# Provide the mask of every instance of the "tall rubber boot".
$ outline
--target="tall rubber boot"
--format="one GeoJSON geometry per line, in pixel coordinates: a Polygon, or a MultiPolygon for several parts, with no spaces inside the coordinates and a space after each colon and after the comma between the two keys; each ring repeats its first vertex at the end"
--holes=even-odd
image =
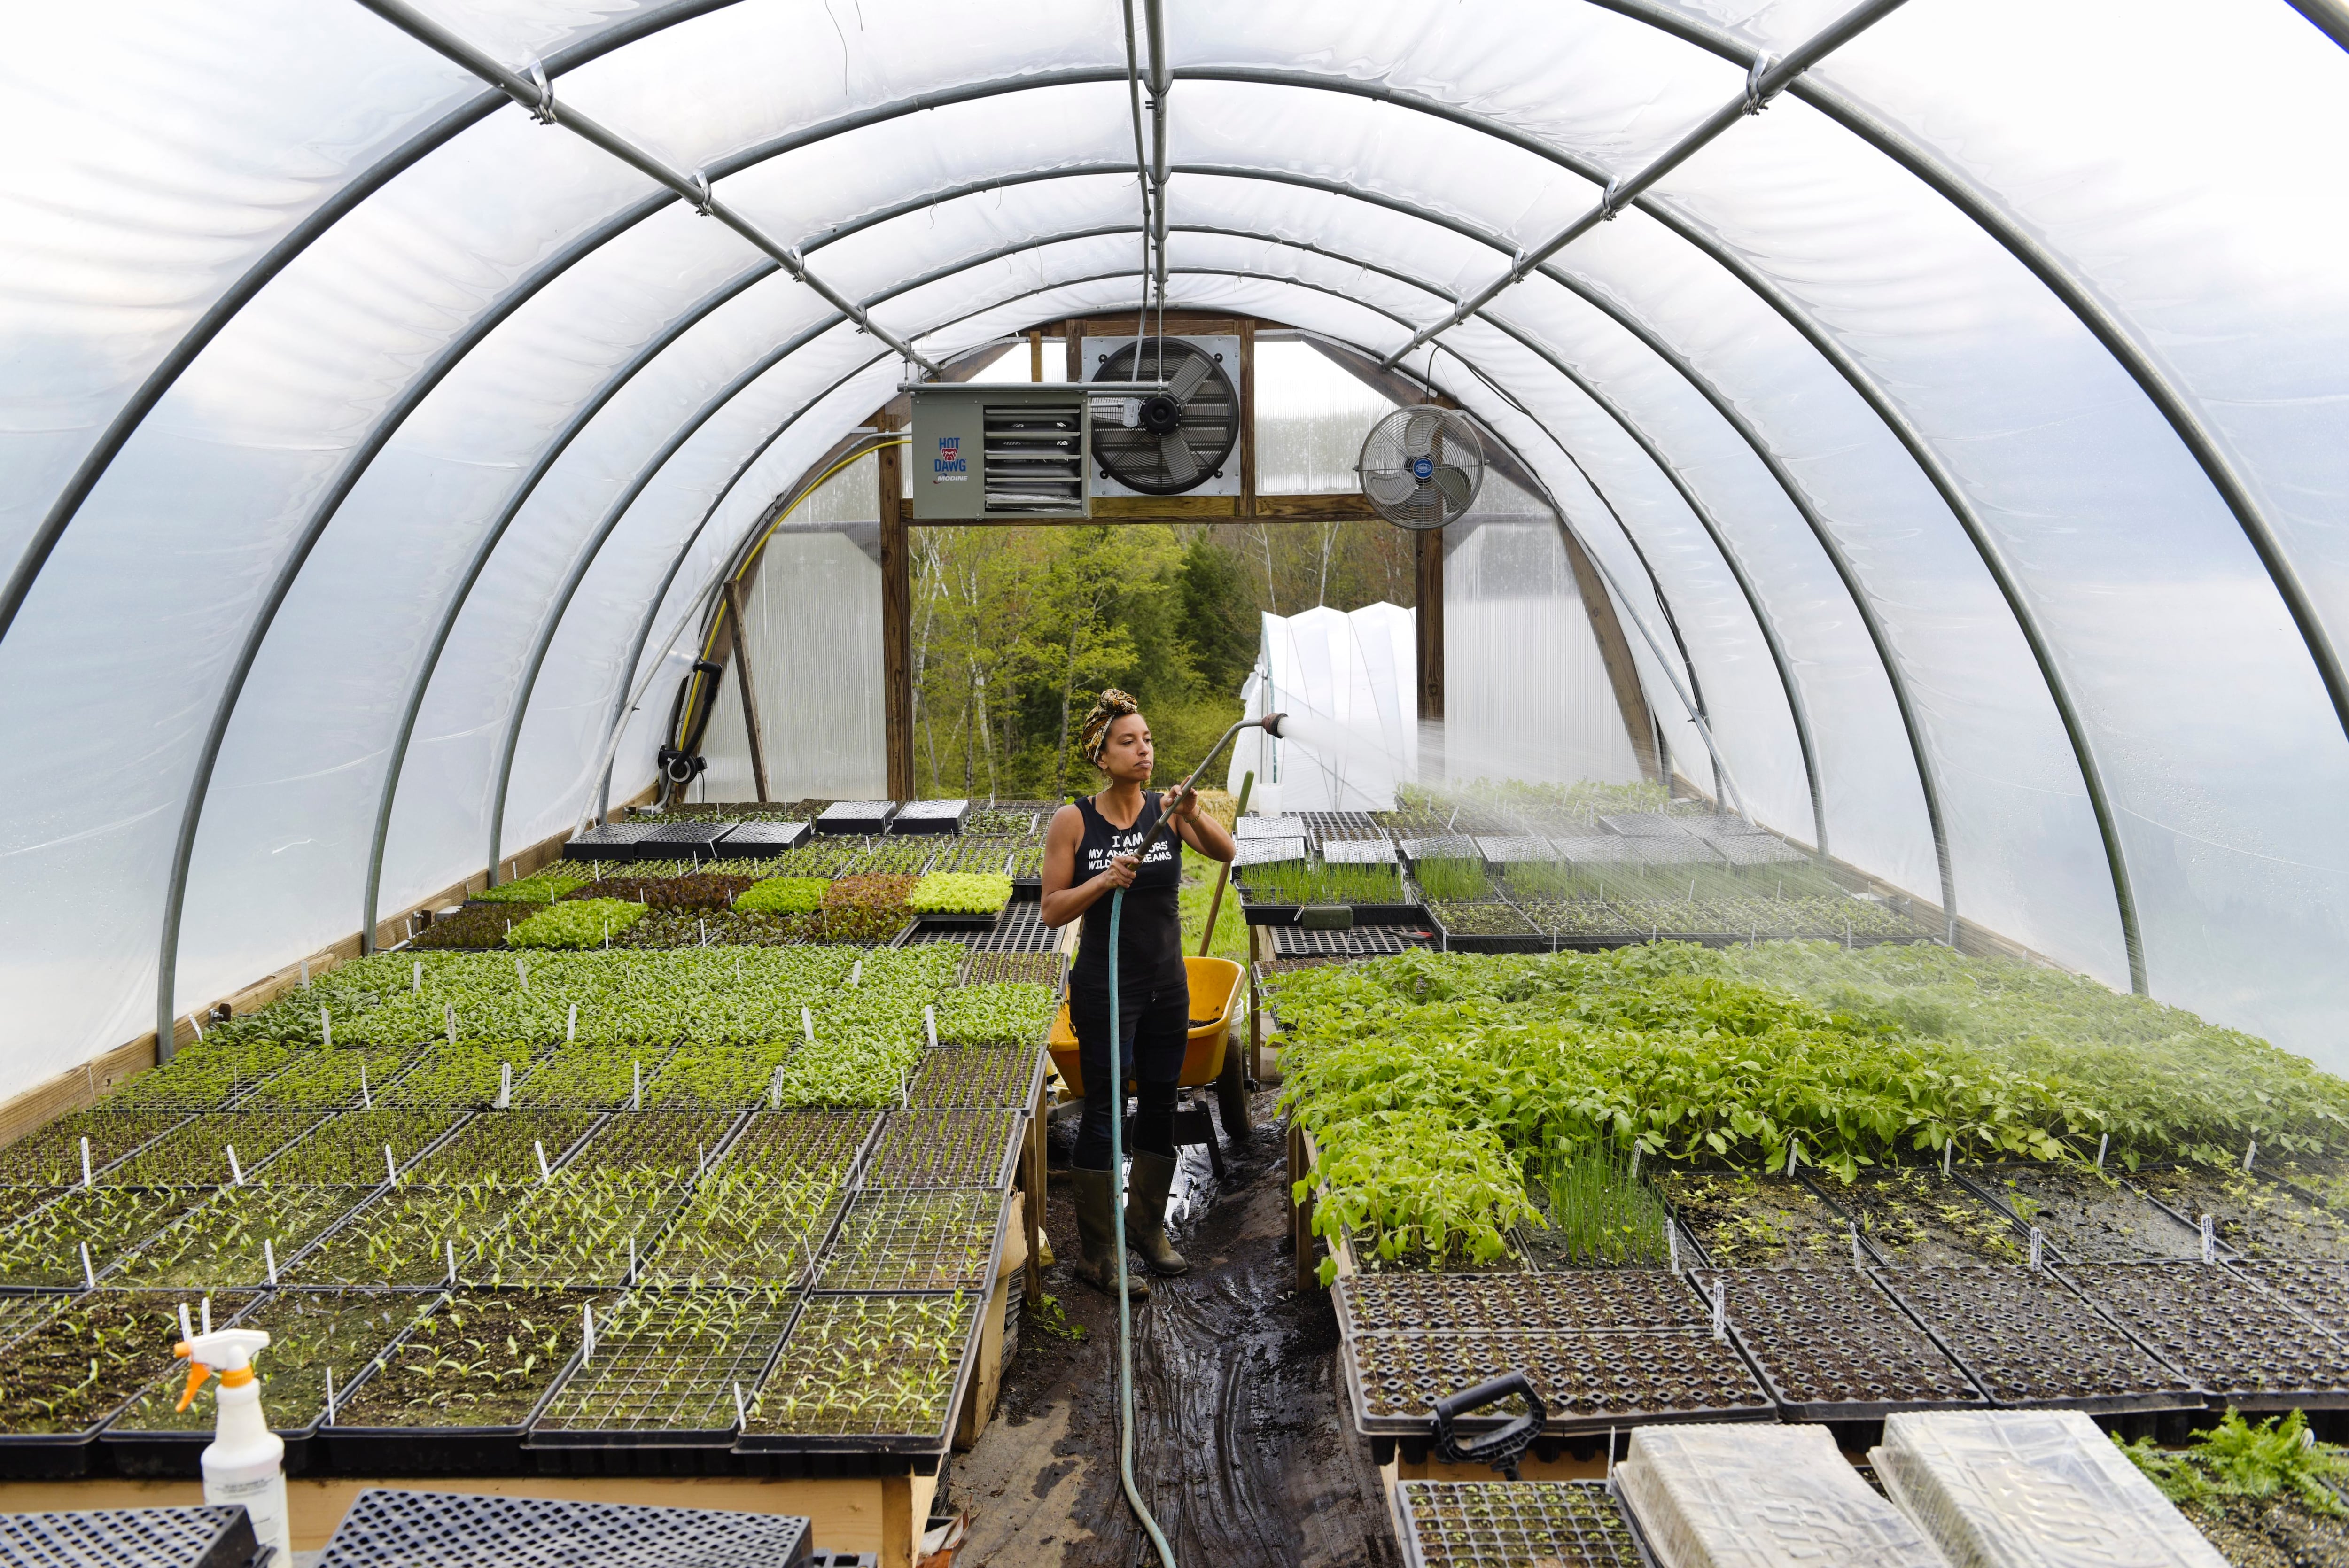
{"type": "Polygon", "coordinates": [[[1172,1244],[1165,1232],[1164,1217],[1176,1167],[1174,1159],[1153,1153],[1136,1152],[1132,1157],[1125,1215],[1128,1251],[1139,1254],[1151,1271],[1164,1276],[1186,1274],[1191,1264],[1172,1244]]]}
{"type": "MultiPolygon", "coordinates": [[[[1116,1285],[1113,1231],[1117,1185],[1113,1171],[1072,1169],[1073,1207],[1079,1228],[1081,1256],[1072,1266],[1077,1276],[1106,1294],[1115,1295],[1116,1285]]],[[[1141,1274],[1129,1272],[1126,1282],[1132,1302],[1138,1304],[1148,1300],[1151,1288],[1141,1274]]]]}

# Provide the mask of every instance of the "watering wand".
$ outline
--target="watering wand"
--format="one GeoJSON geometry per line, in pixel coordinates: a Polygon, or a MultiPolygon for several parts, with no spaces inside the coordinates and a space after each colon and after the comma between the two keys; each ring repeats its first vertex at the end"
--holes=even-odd
{"type": "MultiPolygon", "coordinates": [[[[1133,1471],[1133,1408],[1130,1298],[1125,1287],[1127,1255],[1123,1202],[1112,1203],[1113,1276],[1117,1284],[1119,1353],[1120,1468],[1124,1496],[1154,1547],[1163,1568],[1176,1568],[1172,1547],[1140,1494],[1133,1471]]],[[[1123,1139],[1124,1068],[1119,991],[1120,934],[1124,888],[1112,893],[1108,936],[1108,1008],[1112,1032],[1110,1060],[1113,1102],[1110,1123],[1112,1173],[1123,1171],[1123,1139]]],[[[1171,794],[1178,799],[1189,791],[1196,779],[1243,727],[1259,727],[1278,738],[1286,715],[1277,713],[1234,724],[1171,794]]],[[[1169,821],[1163,816],[1133,852],[1138,864],[1143,862],[1169,821]]]]}
{"type": "Polygon", "coordinates": [[[266,1331],[230,1328],[193,1336],[174,1345],[174,1357],[190,1361],[189,1378],[176,1408],[185,1410],[211,1372],[218,1371],[216,1437],[201,1457],[205,1501],[213,1506],[243,1506],[258,1542],[274,1549],[273,1563],[292,1563],[287,1496],[283,1467],[284,1441],[271,1430],[260,1403],[260,1389],[251,1357],[272,1342],[266,1331]]]}

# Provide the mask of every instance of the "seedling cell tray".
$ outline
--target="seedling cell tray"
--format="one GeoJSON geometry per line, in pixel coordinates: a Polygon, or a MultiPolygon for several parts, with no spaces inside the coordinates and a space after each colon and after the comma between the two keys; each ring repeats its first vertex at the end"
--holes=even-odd
{"type": "Polygon", "coordinates": [[[730,825],[721,822],[667,821],[652,825],[628,846],[631,852],[626,858],[640,861],[675,860],[701,861],[719,858],[719,843],[731,832],[730,825]]]}
{"type": "Polygon", "coordinates": [[[946,1450],[973,1366],[984,1298],[974,1292],[948,1295],[820,1295],[810,1299],[791,1329],[750,1408],[749,1424],[735,1446],[738,1452],[940,1455],[946,1450]]]}
{"type": "Polygon", "coordinates": [[[38,1568],[247,1568],[263,1553],[245,1510],[242,1505],[0,1514],[0,1561],[38,1568]]]}
{"type": "Polygon", "coordinates": [[[888,1189],[991,1188],[999,1192],[1008,1191],[1015,1169],[1026,1114],[1016,1109],[913,1109],[890,1113],[864,1170],[859,1185],[865,1190],[888,1189]]]}
{"type": "Polygon", "coordinates": [[[875,835],[885,832],[896,808],[894,801],[876,800],[873,801],[838,801],[826,808],[814,820],[814,831],[823,835],[875,835]]]}
{"type": "Polygon", "coordinates": [[[1442,902],[1433,901],[1427,906],[1426,918],[1437,935],[1439,947],[1449,952],[1502,954],[1546,953],[1553,950],[1553,940],[1534,928],[1511,904],[1496,901],[1477,901],[1475,907],[1482,909],[1487,906],[1506,912],[1521,930],[1504,932],[1476,932],[1456,929],[1457,923],[1469,917],[1454,910],[1449,922],[1445,918],[1447,908],[1442,902]]]}
{"type": "Polygon", "coordinates": [[[739,1434],[734,1390],[739,1386],[746,1400],[760,1386],[801,1305],[799,1295],[772,1288],[755,1291],[639,1291],[598,1314],[595,1354],[574,1360],[533,1423],[526,1441],[531,1449],[681,1448],[730,1449],[739,1434]]]}
{"type": "Polygon", "coordinates": [[[2209,1394],[2211,1405],[2242,1410],[2349,1408],[2349,1346],[2291,1308],[2284,1300],[2230,1269],[2198,1264],[2065,1265],[2058,1274],[2159,1358],[2193,1378],[2209,1394]]]}
{"type": "MultiPolygon", "coordinates": [[[[1701,1329],[1585,1334],[1409,1331],[1358,1334],[1343,1341],[1342,1353],[1356,1429],[1368,1437],[1429,1437],[1435,1402],[1514,1369],[1525,1371],[1549,1411],[1545,1435],[1578,1435],[1649,1423],[1775,1419],[1777,1408],[1732,1345],[1701,1329]]],[[[1525,1411],[1512,1400],[1486,1414],[1460,1419],[1454,1429],[1464,1433],[1489,1429],[1525,1411]]]]}
{"type": "Polygon", "coordinates": [[[1547,1568],[1641,1568],[1648,1561],[1607,1481],[1445,1481],[1406,1480],[1395,1482],[1395,1502],[1407,1568],[1521,1568],[1527,1563],[1547,1568]]]}
{"type": "Polygon", "coordinates": [[[1984,1408],[1989,1401],[1964,1371],[1894,1302],[1855,1268],[1811,1270],[1699,1271],[1691,1277],[1700,1289],[1709,1291],[1716,1278],[1724,1280],[1728,1328],[1789,1421],[1878,1420],[1894,1411],[1941,1408],[1984,1408]]]}
{"type": "Polygon", "coordinates": [[[2226,1255],[2297,1262],[2349,1262],[2349,1222],[2290,1185],[2237,1170],[2213,1171],[2204,1167],[2175,1166],[2140,1170],[2132,1181],[2150,1201],[2182,1224],[2199,1229],[2200,1215],[2212,1214],[2217,1244],[2226,1255]]]}
{"type": "Polygon", "coordinates": [[[2112,1263],[2199,1259],[2200,1247],[2199,1233],[2125,1184],[2080,1170],[2042,1163],[1959,1168],[1958,1174],[2022,1224],[2041,1229],[2049,1262],[2112,1263]]]}
{"type": "Polygon", "coordinates": [[[2185,1373],[2162,1364],[2049,1273],[2008,1265],[1902,1270],[1879,1275],[1879,1281],[1998,1405],[2070,1408],[2102,1413],[2195,1408],[2204,1405],[2202,1391],[2185,1373]]]}
{"type": "Polygon", "coordinates": [[[756,821],[734,824],[716,846],[719,859],[767,859],[778,857],[808,840],[812,830],[806,822],[756,821]]]}
{"type": "Polygon", "coordinates": [[[1538,1274],[1475,1274],[1400,1272],[1357,1274],[1336,1286],[1337,1313],[1343,1334],[1406,1331],[1526,1331],[1593,1333],[1698,1328],[1708,1323],[1708,1309],[1692,1295],[1684,1281],[1666,1268],[1584,1269],[1538,1274]]]}
{"type": "Polygon", "coordinates": [[[824,1554],[811,1555],[811,1522],[804,1517],[510,1497],[370,1489],[362,1491],[327,1544],[317,1568],[816,1568],[824,1554]]]}
{"type": "Polygon", "coordinates": [[[2229,1266],[2289,1302],[2301,1314],[2340,1338],[2349,1339],[2349,1264],[2289,1264],[2247,1261],[2232,1264],[2229,1266]]]}
{"type": "Polygon", "coordinates": [[[636,846],[643,839],[666,823],[647,820],[602,824],[567,841],[563,849],[563,859],[585,861],[636,860],[636,846]]]}
{"type": "MultiPolygon", "coordinates": [[[[180,1337],[175,1313],[182,1302],[198,1314],[204,1292],[125,1291],[100,1289],[73,1300],[10,1346],[8,1359],[0,1368],[0,1480],[68,1479],[87,1474],[100,1431],[144,1392],[159,1368],[173,1366],[171,1349],[180,1337]],[[95,1380],[88,1375],[87,1362],[99,1363],[95,1380]]],[[[210,1294],[215,1326],[225,1325],[254,1299],[249,1292],[214,1292],[210,1294]]]]}
{"type": "Polygon", "coordinates": [[[904,805],[888,822],[888,831],[899,834],[950,835],[959,833],[970,812],[971,803],[968,799],[914,800],[904,805]]]}
{"type": "Polygon", "coordinates": [[[898,1191],[864,1191],[855,1197],[831,1239],[813,1286],[824,1293],[893,1293],[960,1291],[982,1294],[991,1288],[1008,1204],[995,1189],[949,1189],[898,1191]]]}
{"type": "Polygon", "coordinates": [[[1003,911],[973,912],[968,911],[939,912],[925,911],[917,913],[916,918],[919,924],[926,927],[961,930],[990,930],[997,925],[1003,911]]]}

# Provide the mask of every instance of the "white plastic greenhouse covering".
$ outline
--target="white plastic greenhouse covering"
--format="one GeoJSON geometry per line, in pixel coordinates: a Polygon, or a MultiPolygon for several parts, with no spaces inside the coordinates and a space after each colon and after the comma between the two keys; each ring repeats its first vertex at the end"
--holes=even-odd
{"type": "MultiPolygon", "coordinates": [[[[1138,63],[1166,84],[1170,302],[1275,320],[1386,359],[1439,324],[1398,366],[1461,401],[1534,478],[1608,577],[1646,689],[1692,779],[1702,772],[1679,696],[1695,676],[1732,784],[1762,820],[2113,984],[2171,999],[2349,1068],[2349,689],[2338,651],[2349,613],[2349,171],[2339,137],[2349,77],[2336,0],[1891,0],[1217,3],[1183,0],[1138,63]]],[[[622,0],[122,0],[13,8],[0,96],[0,773],[9,804],[0,892],[5,1091],[79,1062],[187,1009],[577,820],[594,801],[615,717],[687,659],[705,589],[776,493],[897,388],[901,335],[931,362],[1041,322],[1139,301],[1137,134],[1120,4],[622,0]]],[[[647,699],[622,740],[616,796],[647,779],[661,699],[647,699]]]]}

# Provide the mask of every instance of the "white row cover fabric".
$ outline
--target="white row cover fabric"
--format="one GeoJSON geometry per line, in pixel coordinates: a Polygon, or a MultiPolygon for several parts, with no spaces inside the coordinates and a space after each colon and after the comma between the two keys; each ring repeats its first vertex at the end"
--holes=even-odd
{"type": "MultiPolygon", "coordinates": [[[[900,0],[427,0],[431,21],[556,98],[552,126],[356,2],[279,0],[208,8],[129,1],[20,11],[0,79],[0,786],[16,804],[0,836],[0,1094],[70,1067],[210,999],[358,927],[387,799],[378,907],[392,911],[573,821],[611,787],[638,788],[714,583],[774,496],[895,390],[902,366],[774,258],[561,125],[570,105],[714,191],[933,360],[1051,319],[1139,303],[1139,213],[1121,6],[1103,0],[939,5],[900,0]]],[[[2284,0],[1907,1],[1402,367],[1458,399],[1511,449],[1608,578],[1641,682],[1683,773],[1708,780],[1699,710],[1740,799],[1763,820],[1930,898],[1954,891],[1959,913],[2117,984],[2131,980],[2116,862],[2131,888],[2149,990],[2348,1068],[2349,692],[2332,644],[2349,635],[2349,201],[2335,131],[2349,57],[2284,0]]],[[[1837,18],[1840,0],[1609,0],[1458,6],[1310,0],[1168,6],[1170,304],[1251,313],[1386,356],[1744,90],[1756,55],[1783,57],[1837,18]]]]}
{"type": "Polygon", "coordinates": [[[1268,815],[1392,810],[1396,785],[1421,778],[1421,735],[1414,680],[1417,615],[1412,611],[1381,601],[1347,613],[1322,605],[1289,616],[1261,614],[1258,659],[1242,686],[1243,718],[1255,720],[1269,713],[1288,713],[1295,721],[1285,738],[1251,728],[1236,738],[1226,787],[1237,796],[1247,775],[1256,775],[1250,810],[1268,815]]]}

